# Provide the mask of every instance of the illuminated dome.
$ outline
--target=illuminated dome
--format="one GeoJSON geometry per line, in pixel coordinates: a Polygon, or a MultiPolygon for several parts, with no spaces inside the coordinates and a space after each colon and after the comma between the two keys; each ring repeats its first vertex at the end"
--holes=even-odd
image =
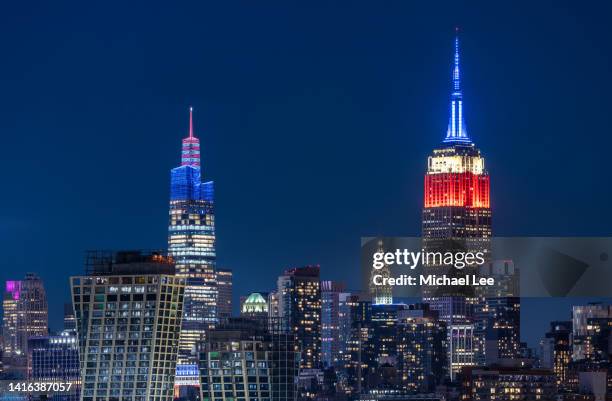
{"type": "Polygon", "coordinates": [[[255,292],[256,293],[251,293],[243,303],[241,312],[244,314],[268,314],[268,303],[265,297],[261,293],[255,292]]]}

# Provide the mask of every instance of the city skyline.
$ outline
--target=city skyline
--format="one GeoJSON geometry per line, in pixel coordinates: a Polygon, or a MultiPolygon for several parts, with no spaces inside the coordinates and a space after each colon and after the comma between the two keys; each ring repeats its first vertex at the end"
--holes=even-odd
{"type": "MultiPolygon", "coordinates": [[[[153,248],[164,242],[163,218],[164,214],[159,214],[158,206],[162,190],[152,189],[152,183],[164,189],[167,173],[157,174],[161,170],[176,165],[177,142],[184,130],[184,118],[177,117],[184,114],[187,106],[179,104],[188,100],[195,105],[196,111],[203,110],[200,120],[203,157],[208,160],[205,165],[212,171],[209,175],[222,184],[219,190],[219,239],[220,266],[235,269],[236,296],[247,295],[254,290],[270,290],[273,286],[274,280],[285,268],[315,263],[321,263],[324,279],[342,280],[348,276],[352,268],[357,269],[358,237],[354,232],[361,232],[365,235],[383,232],[387,234],[415,234],[419,231],[411,232],[418,224],[418,214],[419,206],[412,207],[422,199],[415,193],[421,186],[421,179],[407,180],[414,175],[421,175],[424,169],[423,157],[432,146],[438,143],[441,131],[437,128],[444,124],[446,84],[447,58],[448,52],[439,49],[448,49],[448,36],[450,30],[447,25],[444,29],[444,37],[437,41],[432,33],[430,39],[433,43],[438,43],[439,47],[435,49],[436,56],[429,55],[430,59],[441,60],[441,64],[426,63],[432,70],[430,78],[423,86],[434,84],[425,90],[415,90],[409,95],[404,91],[386,90],[394,102],[390,112],[383,113],[375,111],[371,114],[395,115],[395,128],[389,130],[393,134],[382,137],[384,149],[389,150],[392,146],[404,147],[408,152],[404,159],[397,162],[382,161],[376,158],[371,162],[362,164],[369,154],[363,146],[356,146],[356,156],[343,155],[341,144],[349,138],[346,133],[338,133],[340,141],[328,142],[319,134],[309,138],[307,131],[298,129],[304,136],[298,139],[305,148],[302,153],[277,155],[273,161],[261,162],[258,157],[251,155],[247,145],[252,146],[264,155],[270,155],[259,142],[269,145],[272,141],[276,143],[275,151],[292,146],[288,139],[279,135],[282,128],[289,126],[286,120],[283,125],[275,125],[268,120],[267,124],[260,122],[259,126],[261,130],[270,125],[278,131],[278,136],[268,137],[260,135],[257,140],[247,136],[249,130],[239,137],[244,141],[238,147],[221,123],[230,120],[234,108],[230,107],[218,113],[220,106],[214,104],[214,97],[197,98],[204,95],[177,95],[171,106],[166,108],[167,113],[161,113],[163,102],[158,103],[155,109],[136,108],[132,116],[126,119],[126,115],[117,109],[112,109],[122,117],[118,121],[129,122],[119,132],[123,135],[128,134],[127,127],[141,127],[133,137],[127,137],[124,143],[120,137],[98,135],[98,141],[89,144],[97,149],[90,150],[93,164],[117,157],[116,166],[109,166],[107,177],[107,169],[93,166],[93,183],[82,188],[84,196],[80,197],[71,189],[64,187],[64,182],[58,182],[56,189],[59,193],[61,189],[74,196],[73,203],[83,200],[83,205],[75,205],[79,218],[87,213],[88,208],[95,207],[103,218],[108,218],[115,224],[121,224],[125,232],[118,234],[116,238],[110,236],[105,223],[99,221],[100,217],[91,216],[95,230],[85,227],[81,230],[68,218],[68,223],[64,223],[64,219],[58,217],[66,215],[68,208],[62,211],[59,201],[63,196],[51,197],[50,203],[57,208],[57,217],[53,214],[40,219],[36,218],[41,207],[34,208],[32,214],[23,213],[24,219],[12,217],[7,223],[16,224],[16,228],[9,225],[5,233],[16,233],[13,240],[21,241],[16,245],[16,250],[30,242],[22,230],[32,223],[35,231],[48,229],[39,225],[42,220],[63,234],[74,231],[85,238],[69,237],[75,245],[68,250],[45,249],[51,245],[42,244],[43,254],[51,257],[36,254],[34,263],[26,263],[22,252],[8,249],[9,261],[18,267],[16,277],[3,273],[2,279],[18,279],[27,271],[34,271],[43,277],[53,295],[53,299],[63,298],[56,304],[51,305],[53,326],[58,329],[61,312],[61,302],[67,301],[68,285],[65,277],[82,273],[82,260],[85,249],[98,248],[153,248]],[[357,193],[353,186],[363,185],[351,175],[356,173],[351,169],[342,167],[328,178],[324,174],[325,169],[331,167],[330,163],[336,156],[342,161],[351,161],[350,166],[357,167],[356,172],[365,173],[358,168],[367,170],[374,169],[365,176],[372,177],[380,177],[382,184],[391,189],[392,195],[399,196],[399,200],[389,200],[370,203],[367,208],[356,207],[341,216],[355,216],[366,209],[381,210],[389,206],[398,213],[383,213],[390,216],[384,216],[374,211],[367,214],[366,223],[342,223],[331,214],[343,210],[343,205],[349,201],[349,196],[357,193]],[[305,234],[283,233],[289,238],[297,234],[295,242],[290,240],[279,245],[277,236],[273,235],[277,240],[267,244],[257,241],[251,249],[244,247],[252,238],[246,239],[253,226],[263,231],[263,237],[272,234],[261,219],[243,214],[240,210],[242,203],[231,198],[244,192],[246,198],[252,198],[251,194],[260,194],[259,188],[263,188],[262,193],[271,195],[266,200],[252,199],[254,210],[271,212],[274,207],[279,215],[271,217],[271,213],[264,213],[283,229],[292,228],[279,221],[290,217],[294,222],[305,223],[305,234]],[[273,182],[286,184],[284,193],[268,183],[254,180],[255,176],[228,172],[225,159],[244,158],[243,162],[235,163],[243,169],[254,167],[252,174],[266,172],[279,166],[288,166],[288,172],[293,173],[294,177],[272,173],[273,182]],[[336,196],[323,205],[318,198],[313,201],[317,204],[329,207],[325,214],[327,219],[315,219],[323,224],[321,232],[312,232],[316,227],[307,223],[302,215],[313,217],[306,201],[299,198],[303,196],[310,197],[314,193],[327,191],[336,196]],[[253,253],[260,245],[267,250],[265,260],[259,262],[253,267],[249,259],[233,255],[231,248],[246,249],[246,253],[253,253]],[[428,124],[429,129],[415,134],[406,134],[411,123],[419,119],[419,111],[435,104],[430,120],[426,117],[420,124],[428,124]],[[122,198],[125,193],[135,195],[139,193],[141,200],[128,200],[125,210],[120,210],[111,198],[122,198]],[[250,277],[252,269],[263,270],[254,283],[244,284],[241,277],[250,277]],[[409,106],[418,99],[429,98],[428,102],[415,108],[407,107],[397,108],[401,105],[409,106]],[[336,237],[340,238],[340,246],[327,248],[324,244],[336,237]],[[134,157],[140,147],[144,146],[146,157],[138,156],[133,160],[125,156],[134,157]],[[302,164],[311,167],[311,175],[300,172],[302,164]],[[111,188],[111,196],[101,193],[100,188],[111,188]],[[396,208],[400,200],[407,202],[400,211],[396,208]],[[157,142],[153,139],[159,140],[158,145],[144,144],[140,143],[146,141],[157,142]],[[156,220],[155,224],[150,221],[144,230],[142,224],[145,220],[156,220]],[[55,261],[58,255],[62,256],[62,267],[55,261]],[[310,159],[312,153],[323,157],[310,159]],[[113,194],[113,184],[117,184],[117,192],[113,194]],[[348,195],[341,195],[338,191],[344,189],[348,195]],[[406,120],[397,120],[400,115],[405,115],[406,120]],[[322,162],[321,166],[311,165],[316,161],[322,162]],[[119,144],[123,144],[121,150],[114,149],[119,144]],[[135,232],[144,233],[136,239],[135,232]],[[128,170],[133,166],[138,174],[128,170]],[[293,180],[302,184],[294,187],[293,180]],[[142,182],[133,181],[136,177],[141,178],[142,182]],[[408,145],[415,145],[414,149],[408,149],[408,145]],[[419,142],[415,141],[416,137],[422,137],[419,142]],[[125,178],[121,177],[118,172],[124,173],[125,178]],[[150,196],[152,205],[147,205],[150,196]],[[240,218],[234,218],[233,214],[238,214],[240,218]],[[227,143],[223,143],[222,138],[226,138],[227,143]],[[415,170],[409,174],[405,170],[415,170]],[[320,147],[326,144],[331,148],[320,147]],[[388,172],[398,171],[397,175],[388,172]],[[148,119],[146,125],[140,124],[148,119]],[[155,134],[147,132],[150,128],[155,134]],[[238,176],[243,179],[234,181],[238,176]],[[165,128],[173,126],[166,132],[165,128]],[[378,167],[377,161],[383,165],[378,167]],[[176,116],[176,121],[170,121],[176,116]],[[61,280],[53,277],[60,276],[61,280]]],[[[504,200],[504,197],[513,195],[510,189],[517,187],[520,173],[525,167],[517,166],[517,172],[510,173],[510,159],[502,155],[495,145],[498,140],[492,130],[499,127],[492,118],[486,117],[486,122],[479,122],[483,110],[490,110],[483,104],[490,100],[503,101],[490,95],[494,92],[484,90],[484,85],[497,85],[491,82],[470,82],[470,108],[466,110],[474,133],[481,147],[485,149],[489,160],[495,160],[493,175],[497,184],[492,190],[496,213],[495,223],[497,233],[511,233],[526,221],[521,217],[517,218],[518,222],[509,222],[512,211],[519,210],[517,206],[507,207],[512,200],[521,206],[523,199],[504,200]]],[[[484,55],[478,55],[478,47],[492,43],[477,35],[473,25],[466,25],[466,36],[469,46],[464,46],[471,55],[466,58],[464,70],[473,78],[482,66],[484,55]]],[[[555,233],[566,234],[560,231],[570,226],[590,234],[609,226],[610,218],[603,215],[601,221],[594,223],[590,228],[570,217],[567,225],[553,222],[550,217],[543,216],[544,221],[555,233]]],[[[357,139],[368,144],[376,144],[375,125],[380,120],[369,115],[366,122],[366,129],[356,130],[356,123],[352,123],[347,131],[359,132],[357,139]]],[[[315,108],[316,114],[324,118],[318,118],[316,124],[312,122],[305,123],[314,132],[315,127],[333,121],[339,132],[345,130],[337,119],[330,116],[325,109],[315,108]]],[[[526,139],[525,134],[518,132],[515,137],[506,137],[509,149],[516,149],[519,139],[526,139]]],[[[428,57],[428,52],[435,53],[411,42],[412,46],[405,46],[402,50],[410,54],[410,49],[419,49],[419,54],[428,57]]],[[[72,116],[77,123],[84,116],[95,119],[96,115],[101,115],[99,110],[95,112],[87,111],[82,115],[72,116]]],[[[272,107],[285,111],[291,111],[288,115],[305,117],[309,113],[302,114],[286,108],[280,103],[272,107]]],[[[549,144],[544,137],[535,141],[534,146],[542,152],[549,144]]],[[[327,93],[323,90],[328,108],[335,99],[333,90],[327,93]]],[[[312,105],[318,97],[312,94],[298,103],[312,105]]],[[[101,126],[109,129],[117,124],[109,117],[107,122],[102,122],[101,126]]],[[[542,200],[534,200],[534,213],[542,210],[542,200]]],[[[37,144],[33,144],[33,152],[25,155],[26,160],[37,154],[37,144]]],[[[270,118],[272,112],[270,108],[263,111],[261,118],[270,118]]],[[[568,149],[561,145],[557,145],[561,155],[567,155],[568,149]]],[[[338,111],[340,116],[347,116],[347,111],[341,104],[338,111]]],[[[352,111],[359,109],[360,101],[356,101],[349,107],[352,111]]],[[[569,201],[564,201],[559,208],[563,210],[569,210],[569,201]]],[[[60,139],[58,152],[64,152],[64,139],[60,139]]],[[[8,200],[4,205],[7,210],[13,210],[12,201],[8,200]]],[[[592,177],[587,180],[587,184],[591,183],[594,191],[596,179],[592,177]]],[[[228,100],[221,96],[219,104],[227,106],[228,100]]],[[[69,152],[79,161],[82,156],[78,153],[69,152]]],[[[278,89],[277,102],[282,99],[282,91],[278,89]]],[[[547,182],[545,186],[557,182],[558,178],[551,177],[552,182],[547,182]]],[[[468,81],[486,81],[487,77],[477,79],[472,78],[468,81]]],[[[48,161],[44,156],[36,160],[40,163],[48,161]]],[[[237,129],[236,123],[230,123],[225,126],[237,129]]],[[[537,227],[533,226],[533,234],[540,234],[537,227]]],[[[397,67],[395,78],[402,78],[397,67]]],[[[568,194],[569,200],[576,200],[573,194],[568,194]]],[[[381,76],[374,73],[372,77],[381,80],[381,76]]],[[[534,193],[534,187],[527,183],[528,188],[534,193]]],[[[356,283],[349,283],[349,287],[357,288],[356,283]]],[[[76,124],[83,127],[93,128],[91,125],[76,124]]],[[[52,162],[52,168],[63,163],[52,162]]],[[[48,190],[47,184],[42,183],[42,189],[48,190]]],[[[406,64],[412,59],[401,58],[406,64]]],[[[49,238],[49,244],[53,244],[54,240],[49,237],[42,238],[49,238]]],[[[193,88],[193,92],[207,92],[193,88]]],[[[75,176],[79,177],[79,172],[70,172],[75,176]]],[[[32,128],[31,121],[24,126],[32,128]]],[[[397,158],[401,153],[391,153],[397,158]]],[[[497,114],[504,122],[503,114],[497,114]]],[[[356,144],[349,144],[349,148],[354,148],[356,144]]],[[[593,149],[596,159],[598,150],[593,149]]],[[[32,167],[29,162],[25,171],[32,167]]],[[[368,88],[375,93],[379,93],[372,88],[368,88]]],[[[556,160],[556,156],[550,156],[552,160],[556,160]]],[[[419,77],[428,77],[426,73],[419,77]]],[[[541,195],[545,191],[536,191],[541,195]]],[[[391,88],[389,81],[386,88],[391,88]]],[[[41,171],[43,177],[47,174],[41,171]]],[[[243,114],[233,113],[234,116],[243,114]]]]}

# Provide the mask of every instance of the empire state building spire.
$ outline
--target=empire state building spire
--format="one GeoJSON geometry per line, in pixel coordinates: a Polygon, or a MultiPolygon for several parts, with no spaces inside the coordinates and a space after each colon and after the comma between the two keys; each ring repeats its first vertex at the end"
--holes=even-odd
{"type": "Polygon", "coordinates": [[[446,136],[443,142],[449,142],[472,143],[468,136],[465,121],[463,115],[462,92],[460,82],[460,66],[459,43],[459,37],[456,35],[454,50],[454,63],[452,73],[452,78],[453,86],[451,95],[449,123],[446,136]]]}

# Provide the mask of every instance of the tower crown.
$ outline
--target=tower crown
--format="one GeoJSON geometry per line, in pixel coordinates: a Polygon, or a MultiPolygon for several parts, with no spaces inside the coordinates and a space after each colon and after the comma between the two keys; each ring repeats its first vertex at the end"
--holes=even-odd
{"type": "Polygon", "coordinates": [[[450,106],[450,110],[449,123],[446,136],[444,140],[445,143],[471,143],[471,140],[468,135],[463,114],[462,93],[460,81],[460,65],[459,42],[459,37],[456,35],[454,46],[454,62],[452,72],[452,88],[450,106]]]}
{"type": "Polygon", "coordinates": [[[182,143],[181,166],[187,166],[200,167],[200,143],[198,138],[194,136],[193,131],[193,109],[191,106],[189,109],[189,136],[183,139],[182,143]]]}

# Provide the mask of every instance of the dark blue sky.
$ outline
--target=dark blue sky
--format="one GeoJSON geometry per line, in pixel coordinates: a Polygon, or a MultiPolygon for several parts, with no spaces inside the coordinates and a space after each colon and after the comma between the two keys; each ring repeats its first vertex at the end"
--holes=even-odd
{"type": "MultiPolygon", "coordinates": [[[[348,280],[352,287],[358,286],[359,237],[370,235],[419,235],[423,176],[429,151],[440,141],[446,130],[453,26],[462,26],[462,66],[466,118],[470,134],[485,154],[492,180],[495,235],[612,235],[610,152],[612,145],[612,44],[611,7],[604,2],[584,5],[564,1],[512,3],[476,2],[395,2],[224,3],[184,2],[170,7],[169,3],[16,2],[3,4],[0,10],[0,163],[4,196],[0,197],[1,279],[20,278],[27,271],[37,271],[46,282],[52,305],[51,318],[58,323],[63,300],[68,300],[67,276],[81,273],[84,249],[150,248],[165,247],[169,170],[179,162],[180,141],[187,133],[187,106],[194,105],[196,134],[201,138],[205,176],[216,181],[217,223],[219,265],[234,268],[236,295],[272,288],[279,271],[289,266],[320,263],[325,278],[348,280]]],[[[568,316],[567,303],[557,306],[523,308],[529,341],[536,341],[547,323],[541,319],[542,308],[547,308],[547,320],[568,316]]]]}

